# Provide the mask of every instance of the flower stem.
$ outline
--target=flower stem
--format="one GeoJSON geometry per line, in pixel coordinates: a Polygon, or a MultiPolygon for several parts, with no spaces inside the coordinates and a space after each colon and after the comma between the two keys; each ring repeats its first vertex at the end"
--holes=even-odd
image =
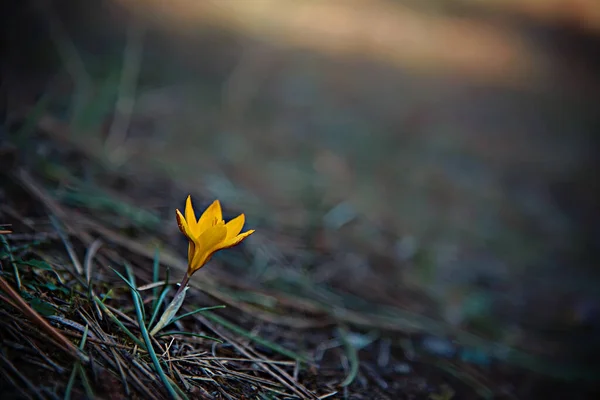
{"type": "Polygon", "coordinates": [[[183,278],[175,295],[174,298],[178,298],[176,297],[182,292],[189,282],[189,275],[186,273],[183,278]]]}

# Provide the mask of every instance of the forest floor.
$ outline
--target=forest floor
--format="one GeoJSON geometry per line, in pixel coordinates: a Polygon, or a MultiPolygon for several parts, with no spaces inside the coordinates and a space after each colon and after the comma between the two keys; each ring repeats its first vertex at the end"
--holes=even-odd
{"type": "MultiPolygon", "coordinates": [[[[18,128],[36,131],[23,147],[3,145],[0,196],[1,239],[0,312],[0,367],[3,398],[164,398],[267,399],[271,398],[358,399],[584,398],[592,393],[580,371],[558,367],[416,314],[367,302],[341,290],[321,287],[298,274],[296,279],[274,279],[268,288],[245,276],[237,266],[262,262],[245,244],[196,273],[179,316],[187,315],[153,337],[146,335],[186,270],[184,238],[173,231],[174,210],[165,210],[164,216],[153,206],[162,195],[184,200],[187,194],[166,178],[155,178],[152,185],[140,183],[139,176],[106,169],[103,163],[45,130],[38,121],[18,128]],[[504,352],[501,362],[491,356],[504,352]]],[[[281,269],[296,255],[280,253],[281,269]]]]}

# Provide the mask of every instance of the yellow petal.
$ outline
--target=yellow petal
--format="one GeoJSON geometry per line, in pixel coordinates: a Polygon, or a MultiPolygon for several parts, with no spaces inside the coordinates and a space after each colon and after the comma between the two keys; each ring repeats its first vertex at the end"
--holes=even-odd
{"type": "Polygon", "coordinates": [[[188,250],[188,263],[189,265],[192,261],[195,253],[195,243],[191,240],[189,241],[188,250]]]}
{"type": "Polygon", "coordinates": [[[256,231],[254,230],[249,230],[249,231],[239,234],[233,238],[225,241],[220,245],[220,249],[223,249],[232,247],[238,244],[253,233],[256,231]]]}
{"type": "Polygon", "coordinates": [[[228,241],[236,237],[241,231],[245,222],[245,216],[246,215],[242,214],[237,217],[233,219],[226,223],[227,233],[226,239],[224,240],[228,241]]]}
{"type": "Polygon", "coordinates": [[[190,233],[194,236],[196,236],[200,234],[197,230],[197,222],[194,210],[191,201],[191,197],[189,194],[186,200],[185,214],[185,218],[188,225],[190,233]]]}
{"type": "Polygon", "coordinates": [[[188,274],[190,275],[194,272],[199,269],[209,260],[213,253],[221,249],[220,245],[226,237],[227,230],[222,222],[209,228],[199,236],[195,242],[195,253],[192,260],[188,267],[188,274]]]}
{"type": "Polygon", "coordinates": [[[176,211],[176,217],[179,229],[187,238],[191,240],[191,233],[189,229],[189,227],[186,220],[178,209],[176,211]]]}
{"type": "Polygon", "coordinates": [[[198,232],[198,236],[217,223],[222,221],[222,213],[221,206],[219,200],[215,200],[204,212],[199,219],[195,232],[198,232]]]}

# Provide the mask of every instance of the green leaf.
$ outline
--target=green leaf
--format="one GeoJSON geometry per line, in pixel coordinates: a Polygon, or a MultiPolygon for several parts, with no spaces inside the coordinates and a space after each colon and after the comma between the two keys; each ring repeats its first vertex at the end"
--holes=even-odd
{"type": "Polygon", "coordinates": [[[16,260],[15,262],[21,265],[31,266],[31,267],[43,270],[52,271],[54,271],[54,269],[51,265],[44,261],[40,260],[31,260],[27,261],[21,260],[16,260]]]}
{"type": "Polygon", "coordinates": [[[182,291],[178,292],[176,296],[168,306],[154,328],[150,332],[150,336],[153,336],[163,328],[171,323],[175,316],[175,315],[182,305],[185,298],[186,293],[189,287],[185,287],[182,291]]]}
{"type": "Polygon", "coordinates": [[[33,297],[29,302],[29,303],[35,311],[44,316],[51,316],[56,314],[56,312],[55,307],[51,304],[47,302],[36,297],[33,297]]]}
{"type": "Polygon", "coordinates": [[[65,294],[69,294],[70,293],[69,290],[64,287],[60,287],[56,285],[52,282],[46,282],[38,285],[40,286],[38,287],[42,287],[47,289],[51,291],[59,291],[65,294]]]}

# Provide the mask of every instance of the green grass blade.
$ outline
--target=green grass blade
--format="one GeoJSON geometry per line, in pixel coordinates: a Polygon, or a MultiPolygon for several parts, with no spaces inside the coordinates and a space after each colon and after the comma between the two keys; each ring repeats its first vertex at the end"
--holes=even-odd
{"type": "MultiPolygon", "coordinates": [[[[86,395],[88,399],[94,399],[95,397],[91,385],[83,367],[80,361],[77,361],[76,368],[79,372],[86,395]]],[[[79,348],[83,351],[87,338],[89,330],[89,325],[86,325],[79,348]]]]}
{"type": "Polygon", "coordinates": [[[85,392],[88,399],[94,399],[96,398],[93,391],[92,387],[83,367],[81,364],[78,364],[76,369],[77,369],[80,375],[83,387],[85,392]]]}
{"type": "Polygon", "coordinates": [[[149,323],[148,322],[148,326],[153,326],[155,320],[158,315],[159,312],[162,304],[166,296],[170,290],[169,289],[165,284],[165,287],[162,292],[158,300],[155,305],[151,319],[149,323]]]}
{"type": "Polygon", "coordinates": [[[203,312],[211,310],[218,309],[226,308],[226,306],[224,305],[216,305],[218,306],[213,306],[200,308],[190,312],[184,314],[178,317],[172,319],[171,322],[172,323],[177,321],[188,316],[190,316],[200,312],[203,312]]]}
{"type": "MultiPolygon", "coordinates": [[[[136,287],[131,284],[129,280],[128,280],[120,273],[115,269],[109,266],[109,268],[113,270],[129,287],[140,302],[142,306],[141,311],[144,318],[144,322],[146,320],[145,315],[145,311],[143,305],[143,300],[140,293],[139,292],[136,287]]],[[[126,268],[128,269],[132,268],[128,265],[126,265],[126,268]]]]}
{"type": "MultiPolygon", "coordinates": [[[[158,282],[159,278],[160,256],[160,249],[157,247],[155,250],[154,258],[153,263],[153,282],[158,282]]],[[[157,287],[153,289],[153,295],[154,299],[153,301],[152,308],[156,311],[157,304],[161,304],[158,298],[159,288],[160,287],[157,287]]],[[[148,325],[150,326],[153,324],[151,323],[148,325]]]]}
{"type": "Polygon", "coordinates": [[[257,336],[242,328],[208,311],[204,316],[208,319],[228,329],[233,332],[270,349],[275,352],[300,362],[310,363],[310,361],[305,357],[289,350],[277,344],[257,336]]]}
{"type": "MultiPolygon", "coordinates": [[[[28,252],[33,248],[47,243],[51,240],[49,239],[42,239],[38,240],[34,240],[25,244],[18,246],[11,247],[13,253],[28,252]]],[[[5,252],[1,253],[0,254],[0,258],[5,258],[9,256],[9,254],[5,252]]]]}
{"type": "Polygon", "coordinates": [[[86,325],[83,333],[81,342],[79,347],[83,352],[87,338],[89,330],[89,325],[86,325]]]}
{"type": "MultiPolygon", "coordinates": [[[[82,382],[86,395],[89,399],[93,399],[94,395],[89,382],[82,366],[78,359],[75,364],[68,381],[65,391],[64,400],[69,400],[70,399],[76,376],[79,373],[81,376],[82,382]]],[[[86,325],[83,333],[79,349],[83,351],[87,338],[89,330],[89,325],[86,325]]]]}
{"type": "Polygon", "coordinates": [[[102,303],[103,303],[108,299],[110,299],[113,293],[113,289],[112,288],[103,296],[102,303]]]}
{"type": "Polygon", "coordinates": [[[165,283],[163,287],[163,292],[162,292],[158,302],[156,303],[154,308],[153,310],[153,314],[150,322],[149,322],[148,326],[153,326],[155,320],[158,315],[158,311],[160,310],[160,306],[164,301],[165,297],[169,290],[168,285],[168,284],[170,277],[170,270],[167,266],[166,272],[165,283]]]}
{"type": "Polygon", "coordinates": [[[106,315],[131,339],[139,346],[144,349],[146,349],[145,343],[140,340],[126,327],[123,324],[104,304],[97,296],[94,296],[94,300],[99,306],[106,315]]]}
{"type": "Polygon", "coordinates": [[[0,239],[2,242],[9,256],[13,270],[14,276],[18,291],[20,292],[21,290],[21,281],[19,272],[10,246],[7,240],[4,235],[0,235],[0,239]]]}
{"type": "Polygon", "coordinates": [[[77,365],[79,364],[76,364],[71,373],[66,387],[64,396],[64,400],[70,400],[71,396],[71,393],[74,385],[75,379],[77,372],[77,365]]]}
{"type": "Polygon", "coordinates": [[[350,341],[348,337],[348,333],[344,328],[338,328],[338,332],[344,346],[350,365],[350,370],[347,376],[341,384],[342,387],[348,386],[353,382],[356,377],[358,373],[359,365],[358,350],[350,341]]]}
{"type": "Polygon", "coordinates": [[[131,268],[129,265],[125,265],[128,276],[130,280],[129,285],[132,289],[132,296],[134,303],[139,325],[146,348],[152,360],[155,369],[171,398],[176,400],[178,399],[178,395],[173,386],[178,387],[169,381],[162,368],[152,345],[148,330],[145,324],[142,311],[143,307],[140,297],[135,295],[136,292],[135,287],[135,278],[131,268]]]}

